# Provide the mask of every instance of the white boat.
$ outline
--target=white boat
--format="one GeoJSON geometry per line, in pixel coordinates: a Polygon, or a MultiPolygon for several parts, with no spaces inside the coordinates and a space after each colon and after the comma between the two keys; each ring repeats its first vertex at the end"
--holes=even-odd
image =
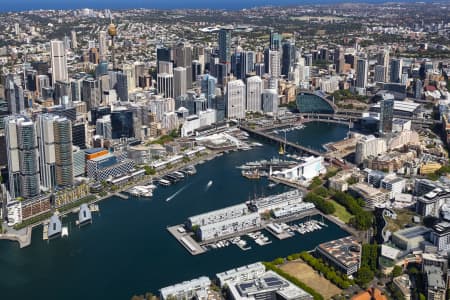
{"type": "Polygon", "coordinates": [[[64,237],[68,237],[69,235],[68,231],[68,227],[62,227],[62,231],[61,236],[64,237]]]}
{"type": "Polygon", "coordinates": [[[212,186],[213,182],[211,179],[210,182],[209,180],[206,186],[208,187],[206,188],[208,188],[212,186]]]}

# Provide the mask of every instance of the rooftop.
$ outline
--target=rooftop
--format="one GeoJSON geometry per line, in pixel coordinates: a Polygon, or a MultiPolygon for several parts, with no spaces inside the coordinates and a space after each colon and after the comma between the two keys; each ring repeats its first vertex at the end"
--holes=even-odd
{"type": "Polygon", "coordinates": [[[340,239],[320,244],[318,247],[323,251],[327,253],[333,257],[341,263],[346,266],[350,266],[355,264],[359,264],[360,258],[360,249],[361,251],[360,245],[355,237],[349,236],[340,239]]]}

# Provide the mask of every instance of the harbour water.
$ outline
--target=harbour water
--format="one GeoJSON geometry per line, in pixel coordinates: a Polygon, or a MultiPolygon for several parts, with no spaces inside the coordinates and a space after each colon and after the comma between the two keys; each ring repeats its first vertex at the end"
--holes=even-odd
{"type": "MultiPolygon", "coordinates": [[[[267,179],[251,180],[243,178],[236,167],[246,162],[278,156],[278,145],[266,145],[249,151],[229,153],[197,166],[197,174],[169,187],[158,187],[151,199],[130,197],[127,201],[116,197],[100,202],[100,214],[93,215],[93,224],[80,228],[75,226],[76,214],[63,219],[63,226],[69,226],[69,237],[56,239],[49,242],[42,240],[42,228],[35,228],[31,247],[19,249],[17,243],[0,241],[0,268],[2,276],[0,283],[1,298],[8,299],[75,299],[130,299],[132,295],[150,291],[156,293],[159,288],[203,275],[211,276],[220,271],[261,260],[271,260],[277,257],[314,248],[318,243],[348,235],[335,225],[328,222],[329,226],[319,231],[280,241],[266,233],[273,242],[265,246],[252,245],[252,250],[243,251],[236,246],[213,250],[197,256],[191,256],[166,230],[167,226],[182,223],[190,216],[245,201],[251,197],[283,192],[288,188],[279,185],[272,189],[267,188],[267,179]],[[214,182],[207,188],[209,180],[214,182]]],[[[319,150],[324,143],[341,139],[345,136],[347,128],[341,125],[320,123],[310,123],[302,130],[300,143],[319,150]]]]}

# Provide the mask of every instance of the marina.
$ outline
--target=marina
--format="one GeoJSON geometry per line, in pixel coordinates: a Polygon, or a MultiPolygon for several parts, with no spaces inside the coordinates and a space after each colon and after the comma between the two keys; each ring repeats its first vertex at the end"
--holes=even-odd
{"type": "MultiPolygon", "coordinates": [[[[115,196],[98,204],[102,214],[93,214],[93,226],[84,226],[80,229],[74,229],[75,222],[78,218],[77,214],[68,214],[63,220],[64,225],[69,227],[69,238],[53,239],[50,244],[42,240],[43,226],[34,227],[31,246],[17,251],[19,246],[16,242],[0,242],[0,250],[9,261],[0,261],[0,267],[11,275],[9,282],[0,282],[0,287],[5,298],[13,298],[26,299],[48,291],[47,287],[49,278],[41,274],[52,274],[53,282],[59,289],[52,289],[47,298],[72,300],[85,298],[85,293],[73,288],[74,279],[81,285],[92,286],[89,297],[101,299],[107,297],[128,299],[138,291],[147,291],[156,292],[160,287],[187,280],[198,275],[210,275],[258,260],[269,261],[278,256],[286,256],[295,252],[312,249],[322,242],[346,236],[346,232],[326,219],[329,226],[314,232],[281,241],[268,235],[265,230],[260,229],[273,243],[260,247],[243,233],[240,236],[252,250],[244,251],[230,242],[229,246],[213,251],[206,251],[201,255],[191,255],[167,230],[167,225],[183,223],[189,216],[240,203],[255,193],[267,195],[278,194],[289,190],[283,184],[268,188],[269,180],[263,177],[259,180],[244,180],[236,167],[250,161],[269,159],[277,155],[278,145],[265,145],[248,151],[227,153],[215,159],[196,166],[197,171],[196,176],[188,176],[182,181],[164,188],[158,186],[153,192],[152,202],[143,197],[129,196],[129,202],[115,196]],[[170,202],[164,201],[187,184],[191,184],[170,202]],[[168,267],[177,268],[178,272],[159,272],[168,267]],[[111,267],[112,260],[117,272],[104,272],[111,267]],[[128,273],[127,285],[123,284],[123,273],[128,273]],[[29,288],[23,290],[23,282],[30,282],[29,288]],[[86,265],[96,265],[86,273],[86,265]],[[149,259],[149,257],[157,258],[164,257],[169,259],[149,259]],[[72,290],[70,295],[62,291],[72,290]],[[103,259],[97,259],[100,252],[103,259]]],[[[325,124],[319,124],[305,141],[309,143],[315,139],[316,133],[320,131],[331,140],[341,139],[341,135],[335,135],[337,127],[332,130],[325,124]]],[[[276,222],[290,222],[283,219],[276,222]]]]}

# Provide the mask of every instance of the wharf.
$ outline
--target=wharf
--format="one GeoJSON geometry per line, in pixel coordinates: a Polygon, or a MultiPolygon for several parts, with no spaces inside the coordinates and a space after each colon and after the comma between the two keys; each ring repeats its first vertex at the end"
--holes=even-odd
{"type": "Polygon", "coordinates": [[[128,200],[130,198],[128,196],[118,192],[119,193],[117,193],[114,195],[124,200],[128,200]]]}
{"type": "Polygon", "coordinates": [[[181,232],[180,233],[179,228],[185,228],[181,225],[177,225],[169,227],[166,229],[173,235],[176,240],[180,242],[180,244],[184,246],[188,252],[192,255],[196,255],[201,254],[205,252],[205,249],[202,248],[200,244],[199,244],[186,232],[181,232]]]}
{"type": "Polygon", "coordinates": [[[30,227],[26,227],[26,228],[19,230],[21,231],[17,231],[14,233],[10,233],[0,234],[0,240],[5,240],[16,241],[20,244],[19,245],[20,248],[24,248],[30,245],[31,243],[32,228],[30,227]]]}
{"type": "MultiPolygon", "coordinates": [[[[194,240],[189,232],[181,232],[177,229],[181,228],[185,229],[183,225],[181,224],[169,227],[167,229],[174,237],[177,240],[185,247],[187,251],[193,255],[197,255],[206,252],[205,246],[211,244],[216,243],[220,241],[227,240],[251,233],[256,231],[265,230],[270,231],[268,232],[280,239],[285,239],[293,236],[286,232],[278,235],[274,232],[269,229],[268,225],[274,222],[278,223],[281,222],[285,223],[295,221],[306,217],[321,214],[317,209],[311,209],[306,211],[293,215],[286,217],[281,218],[274,220],[264,222],[261,226],[252,227],[245,230],[218,237],[216,238],[198,242],[194,240]]],[[[242,250],[248,250],[247,248],[242,250]]]]}
{"type": "Polygon", "coordinates": [[[290,233],[286,231],[282,231],[281,233],[278,233],[273,230],[272,230],[270,226],[266,226],[266,230],[275,237],[280,240],[282,240],[293,237],[296,235],[294,234],[290,234],[290,233]]]}

